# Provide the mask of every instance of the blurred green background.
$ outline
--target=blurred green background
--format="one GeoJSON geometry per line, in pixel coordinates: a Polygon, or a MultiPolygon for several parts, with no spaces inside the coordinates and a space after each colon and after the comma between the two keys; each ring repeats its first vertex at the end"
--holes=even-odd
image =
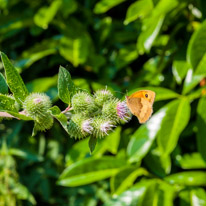
{"type": "MultiPolygon", "coordinates": [[[[206,206],[206,89],[205,85],[206,69],[206,0],[62,0],[0,0],[0,50],[6,54],[20,73],[30,92],[45,92],[50,96],[54,104],[63,110],[68,106],[59,101],[57,89],[57,76],[60,64],[68,69],[76,86],[91,92],[107,87],[116,96],[123,99],[126,95],[143,88],[147,88],[156,92],[156,98],[153,117],[145,125],[140,125],[135,117],[128,123],[118,127],[106,138],[99,141],[94,153],[90,155],[87,139],[76,141],[70,138],[57,121],[51,130],[33,137],[31,135],[33,123],[15,120],[0,122],[0,206],[30,205],[59,206],[159,206],[206,206]]],[[[4,74],[3,66],[0,61],[0,71],[4,74]]]]}

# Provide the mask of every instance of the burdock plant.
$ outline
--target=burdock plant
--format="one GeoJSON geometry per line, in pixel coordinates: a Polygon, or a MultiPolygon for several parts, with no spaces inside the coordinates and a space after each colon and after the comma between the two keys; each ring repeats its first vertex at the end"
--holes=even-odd
{"type": "Polygon", "coordinates": [[[71,138],[80,139],[87,137],[90,137],[89,142],[90,151],[93,151],[97,141],[97,139],[103,138],[109,134],[117,125],[130,120],[131,114],[125,101],[122,101],[117,98],[107,89],[98,90],[93,94],[75,87],[75,86],[71,79],[70,73],[64,68],[60,67],[58,78],[58,93],[59,97],[67,106],[65,110],[62,112],[58,106],[53,106],[49,96],[43,93],[29,93],[21,77],[18,73],[5,54],[1,52],[1,58],[5,70],[6,80],[1,73],[0,78],[1,87],[0,94],[0,119],[4,118],[9,119],[15,118],[21,120],[30,120],[34,121],[33,136],[39,131],[44,131],[50,129],[53,124],[53,119],[56,118],[71,138]],[[9,89],[12,94],[8,94],[9,89]]]}

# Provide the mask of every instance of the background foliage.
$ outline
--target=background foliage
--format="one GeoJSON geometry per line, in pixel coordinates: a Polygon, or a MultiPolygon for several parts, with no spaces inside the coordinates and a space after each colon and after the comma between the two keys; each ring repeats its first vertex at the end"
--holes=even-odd
{"type": "MultiPolygon", "coordinates": [[[[115,131],[105,138],[100,140],[94,152],[90,155],[87,139],[74,142],[56,121],[52,129],[33,137],[31,135],[33,124],[29,122],[16,120],[0,122],[1,143],[0,158],[0,205],[72,205],[76,206],[113,205],[141,205],[145,206],[158,205],[202,206],[206,204],[206,99],[205,95],[206,59],[206,2],[202,0],[95,0],[49,0],[45,1],[13,0],[0,0],[0,50],[6,54],[21,75],[29,92],[46,92],[52,99],[53,103],[59,106],[63,110],[68,106],[58,99],[57,82],[57,74],[60,65],[66,67],[70,72],[75,85],[92,92],[107,86],[118,97],[124,99],[126,92],[131,93],[142,88],[148,88],[154,90],[157,95],[154,105],[154,116],[145,124],[140,126],[135,116],[129,123],[115,129],[115,131]]],[[[0,63],[0,92],[5,95],[9,90],[5,85],[3,65],[0,63]]]]}

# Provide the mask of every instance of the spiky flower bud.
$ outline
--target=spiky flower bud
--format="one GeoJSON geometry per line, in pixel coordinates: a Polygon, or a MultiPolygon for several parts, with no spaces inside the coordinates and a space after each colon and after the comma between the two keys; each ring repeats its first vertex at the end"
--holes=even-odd
{"type": "Polygon", "coordinates": [[[119,117],[117,113],[117,110],[116,110],[118,102],[119,102],[118,99],[113,99],[110,101],[108,101],[103,104],[102,111],[102,115],[103,117],[108,119],[112,121],[114,123],[118,123],[119,121],[119,117]]]}
{"type": "Polygon", "coordinates": [[[79,92],[75,94],[72,98],[72,107],[75,113],[79,113],[88,114],[94,112],[96,108],[94,101],[94,98],[87,93],[85,92],[79,92]]]}
{"type": "Polygon", "coordinates": [[[25,111],[26,114],[34,119],[36,129],[41,131],[45,131],[47,129],[51,128],[53,124],[53,118],[49,112],[48,111],[48,110],[51,106],[51,101],[49,97],[46,94],[42,93],[33,93],[26,97],[26,98],[24,102],[23,103],[23,107],[25,111]]]}
{"type": "Polygon", "coordinates": [[[120,101],[119,103],[118,101],[116,108],[118,117],[125,122],[127,122],[131,119],[132,115],[128,107],[127,106],[126,102],[124,101],[120,101]]]}
{"type": "Polygon", "coordinates": [[[103,90],[99,90],[94,93],[95,101],[95,103],[99,106],[103,106],[104,103],[112,99],[113,97],[113,95],[109,90],[105,89],[103,90]]]}
{"type": "Polygon", "coordinates": [[[114,99],[114,98],[110,101],[106,102],[103,106],[102,111],[102,115],[107,118],[111,120],[114,124],[119,123],[122,121],[126,122],[131,119],[131,114],[127,106],[125,101],[119,101],[118,99],[114,99]]]}
{"type": "Polygon", "coordinates": [[[101,138],[106,136],[107,134],[108,136],[108,132],[112,130],[113,127],[115,127],[110,120],[107,120],[103,118],[100,116],[98,117],[93,118],[92,125],[94,129],[93,130],[93,135],[97,137],[97,138],[101,138]]]}
{"type": "Polygon", "coordinates": [[[80,139],[85,137],[92,133],[93,129],[92,125],[90,124],[92,123],[91,119],[87,119],[86,117],[81,114],[74,114],[71,119],[68,123],[68,131],[70,136],[75,138],[76,139],[80,139]]]}

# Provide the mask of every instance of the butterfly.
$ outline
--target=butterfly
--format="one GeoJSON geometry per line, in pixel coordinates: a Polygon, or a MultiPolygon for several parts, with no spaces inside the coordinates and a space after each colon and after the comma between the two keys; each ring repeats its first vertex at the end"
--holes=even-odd
{"type": "Polygon", "coordinates": [[[150,90],[142,90],[138,91],[129,96],[126,96],[126,102],[128,107],[132,114],[136,116],[138,119],[140,124],[141,123],[145,123],[150,117],[153,112],[153,108],[152,108],[155,98],[155,92],[154,92],[150,90]]]}

